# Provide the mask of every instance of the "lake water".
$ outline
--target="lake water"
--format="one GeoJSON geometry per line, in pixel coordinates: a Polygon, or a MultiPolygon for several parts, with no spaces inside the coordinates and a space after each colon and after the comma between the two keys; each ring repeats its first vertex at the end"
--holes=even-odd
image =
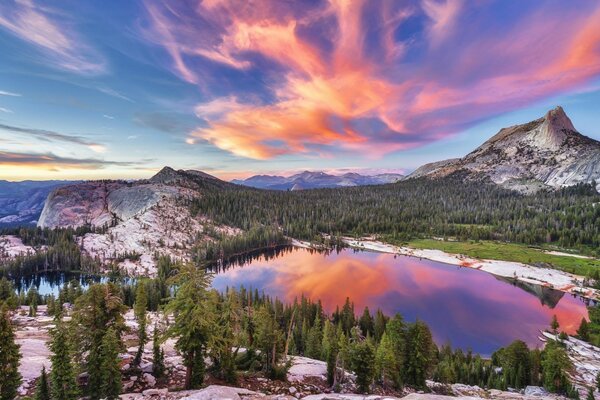
{"type": "MultiPolygon", "coordinates": [[[[249,289],[257,289],[286,302],[292,302],[303,294],[312,299],[321,299],[325,310],[331,313],[338,304],[341,308],[347,296],[354,302],[356,314],[360,315],[366,305],[373,313],[379,308],[389,316],[400,312],[408,322],[420,319],[429,324],[438,345],[450,342],[453,346],[471,350],[489,356],[495,349],[521,338],[533,347],[540,345],[540,330],[548,327],[553,315],[557,315],[562,330],[574,334],[583,316],[587,317],[586,304],[580,299],[568,294],[532,285],[516,285],[483,272],[416,258],[371,252],[358,252],[348,249],[326,254],[299,248],[288,248],[267,254],[246,258],[244,265],[230,266],[216,273],[212,285],[219,290],[242,285],[249,289]]],[[[37,285],[41,294],[56,294],[64,282],[75,278],[85,287],[90,280],[97,281],[102,278],[73,274],[55,274],[35,277],[33,281],[22,281],[22,288],[37,285]]]]}
{"type": "Polygon", "coordinates": [[[269,257],[261,256],[245,265],[230,267],[216,274],[212,285],[220,290],[241,285],[261,291],[290,303],[302,294],[313,299],[321,299],[326,310],[332,312],[338,304],[341,308],[347,296],[355,303],[355,311],[359,316],[367,305],[373,314],[378,307],[387,315],[401,313],[407,321],[421,319],[429,325],[438,344],[448,343],[486,355],[518,338],[533,346],[542,345],[539,340],[540,330],[548,327],[553,315],[557,315],[562,330],[574,334],[583,316],[587,317],[586,303],[571,295],[537,286],[516,285],[480,271],[411,257],[371,252],[357,252],[347,249],[337,253],[324,254],[302,249],[291,249],[269,257]]]}

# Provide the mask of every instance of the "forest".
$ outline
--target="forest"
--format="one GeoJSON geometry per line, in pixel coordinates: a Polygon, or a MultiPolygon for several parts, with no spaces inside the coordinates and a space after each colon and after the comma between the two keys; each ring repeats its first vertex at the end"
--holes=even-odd
{"type": "Polygon", "coordinates": [[[492,183],[469,180],[459,173],[437,180],[413,179],[386,185],[298,191],[273,191],[244,188],[209,191],[194,199],[190,205],[194,214],[206,215],[217,224],[225,224],[247,230],[257,226],[265,226],[280,230],[287,236],[299,239],[320,241],[323,233],[334,236],[347,235],[384,235],[394,240],[437,237],[465,240],[496,240],[527,244],[554,244],[561,247],[575,249],[591,255],[600,255],[600,195],[593,184],[583,184],[557,190],[542,190],[534,194],[523,195],[492,183]]]}
{"type": "MultiPolygon", "coordinates": [[[[56,326],[51,333],[51,372],[39,379],[37,390],[44,399],[74,399],[81,394],[93,399],[116,399],[123,388],[119,354],[125,347],[122,337],[128,329],[124,322],[124,312],[132,307],[138,324],[137,335],[138,350],[131,373],[139,366],[141,350],[150,339],[148,311],[154,309],[174,318],[160,318],[152,330],[153,373],[158,380],[165,380],[169,373],[161,345],[167,338],[174,338],[187,370],[185,388],[200,388],[208,375],[230,384],[236,384],[241,374],[256,374],[275,380],[284,380],[291,364],[287,356],[301,355],[325,361],[327,365],[327,381],[333,390],[339,390],[347,378],[345,371],[354,372],[356,388],[361,394],[377,389],[392,394],[406,388],[427,390],[426,380],[431,379],[443,383],[457,382],[489,388],[523,388],[528,385],[542,385],[549,391],[579,398],[567,375],[572,367],[561,339],[549,342],[543,350],[531,349],[520,340],[496,351],[490,359],[445,345],[438,349],[427,326],[423,321],[407,322],[400,315],[386,316],[379,310],[372,312],[367,308],[357,313],[350,299],[328,315],[319,302],[302,297],[289,304],[261,293],[243,288],[221,292],[211,289],[211,275],[191,264],[183,265],[162,258],[160,275],[155,279],[145,279],[132,284],[125,284],[116,279],[110,282],[93,284],[84,290],[76,283],[66,284],[57,298],[39,295],[34,289],[27,293],[17,294],[8,279],[0,279],[0,339],[2,348],[8,350],[0,355],[0,364],[9,366],[19,362],[19,353],[14,351],[14,333],[8,310],[28,304],[30,316],[35,316],[40,304],[48,304],[48,313],[55,316],[56,326]],[[76,379],[81,372],[86,372],[86,380],[76,379]]],[[[0,398],[4,398],[17,388],[21,378],[15,368],[0,387],[0,398]]],[[[549,329],[558,332],[558,324],[553,322],[549,329]]]]}

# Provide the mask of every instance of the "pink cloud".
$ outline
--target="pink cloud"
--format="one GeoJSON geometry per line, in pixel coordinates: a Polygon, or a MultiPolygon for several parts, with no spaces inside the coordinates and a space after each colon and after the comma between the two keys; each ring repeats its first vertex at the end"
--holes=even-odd
{"type": "Polygon", "coordinates": [[[212,0],[199,3],[192,13],[147,5],[152,23],[152,40],[162,45],[172,57],[172,69],[187,82],[206,86],[198,60],[209,61],[250,75],[266,65],[268,79],[259,90],[269,95],[249,99],[228,94],[197,105],[196,112],[206,123],[189,134],[188,143],[207,141],[222,149],[243,157],[266,159],[289,153],[319,154],[344,150],[379,157],[390,152],[416,147],[448,136],[484,118],[515,109],[544,98],[579,89],[600,75],[600,5],[591,2],[580,8],[541,5],[533,12],[526,10],[498,28],[485,20],[495,13],[483,2],[467,7],[462,0],[424,0],[418,3],[380,2],[333,0],[310,9],[280,2],[260,2],[251,7],[245,2],[230,0],[212,0]],[[397,38],[409,18],[423,18],[425,28],[406,39],[397,38]]]}
{"type": "Polygon", "coordinates": [[[0,7],[0,26],[23,40],[34,45],[47,54],[50,61],[58,67],[66,70],[85,75],[97,75],[106,72],[107,65],[104,59],[98,52],[82,41],[74,31],[64,23],[65,15],[58,15],[48,7],[36,5],[33,0],[21,0],[16,2],[8,1],[3,3],[0,7]],[[59,17],[63,20],[59,24],[59,17]]]}

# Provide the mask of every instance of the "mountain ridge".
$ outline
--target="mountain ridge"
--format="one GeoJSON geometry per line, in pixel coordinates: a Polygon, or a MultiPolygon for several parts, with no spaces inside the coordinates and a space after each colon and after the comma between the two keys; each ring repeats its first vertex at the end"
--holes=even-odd
{"type": "Polygon", "coordinates": [[[557,106],[542,117],[526,123],[503,128],[480,146],[461,158],[445,160],[423,165],[406,178],[409,179],[421,177],[438,178],[460,171],[466,172],[469,177],[475,179],[488,178],[496,184],[523,192],[529,192],[545,188],[557,188],[596,181],[597,189],[600,190],[600,142],[583,135],[576,130],[572,122],[561,107],[557,106]]]}
{"type": "Polygon", "coordinates": [[[328,174],[322,171],[304,171],[287,177],[278,175],[255,175],[242,180],[236,180],[230,181],[234,184],[262,189],[281,190],[297,190],[323,188],[350,187],[354,186],[375,185],[391,183],[404,179],[404,175],[400,174],[388,173],[373,175],[364,175],[353,172],[350,172],[339,175],[328,174]]]}

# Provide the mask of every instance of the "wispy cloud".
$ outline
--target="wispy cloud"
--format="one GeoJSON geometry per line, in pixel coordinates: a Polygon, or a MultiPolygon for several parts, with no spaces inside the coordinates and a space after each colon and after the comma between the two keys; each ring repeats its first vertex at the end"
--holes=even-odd
{"type": "Polygon", "coordinates": [[[114,120],[115,118],[115,117],[110,115],[104,114],[103,113],[103,117],[107,119],[114,120]]]}
{"type": "Polygon", "coordinates": [[[51,63],[62,69],[84,75],[95,75],[105,73],[107,69],[106,61],[98,52],[82,40],[68,22],[64,15],[60,15],[49,7],[35,4],[33,0],[6,0],[0,6],[0,26],[21,39],[35,46],[43,52],[51,63]]]}
{"type": "Polygon", "coordinates": [[[111,88],[104,86],[100,86],[96,88],[100,92],[113,97],[118,98],[122,100],[134,103],[134,101],[130,98],[115,90],[111,88]]]}
{"type": "Polygon", "coordinates": [[[244,157],[266,159],[290,153],[324,154],[352,151],[374,157],[398,150],[412,148],[445,138],[484,119],[531,104],[542,99],[577,90],[600,76],[600,4],[592,0],[583,0],[576,9],[559,2],[550,4],[521,2],[517,8],[505,2],[483,2],[467,7],[464,0],[381,1],[377,2],[330,0],[310,6],[287,2],[259,2],[250,4],[237,0],[218,0],[195,4],[177,3],[166,6],[147,1],[150,30],[143,32],[148,40],[162,45],[171,57],[173,71],[185,81],[207,87],[206,71],[212,71],[211,79],[221,79],[211,98],[196,107],[196,113],[204,122],[186,138],[189,144],[207,141],[219,148],[244,157]],[[259,81],[258,96],[249,101],[235,94],[235,81],[229,78],[251,75],[259,81]],[[216,63],[227,72],[219,75],[207,68],[208,63],[216,63]],[[497,24],[497,15],[503,15],[502,26],[497,24]],[[230,93],[223,93],[225,87],[233,87],[230,93]]]}
{"type": "Polygon", "coordinates": [[[130,167],[143,165],[145,161],[134,162],[111,161],[92,158],[75,158],[58,156],[52,153],[24,153],[0,151],[0,165],[17,166],[43,166],[52,168],[73,169],[91,169],[102,168],[110,166],[126,167],[130,167]]]}
{"type": "Polygon", "coordinates": [[[181,115],[172,113],[162,112],[137,112],[133,118],[133,122],[140,126],[153,129],[162,132],[177,135],[181,135],[185,134],[193,128],[181,115]]]}
{"type": "Polygon", "coordinates": [[[101,153],[107,149],[104,145],[91,141],[84,137],[75,135],[69,135],[53,131],[31,128],[26,128],[4,124],[0,124],[0,130],[26,134],[41,140],[52,142],[62,142],[76,144],[85,146],[96,152],[101,153]]]}
{"type": "Polygon", "coordinates": [[[2,107],[0,107],[0,112],[9,113],[13,113],[13,111],[9,109],[2,107]]]}
{"type": "Polygon", "coordinates": [[[23,96],[20,94],[11,92],[0,90],[0,96],[6,96],[19,97],[23,96]]]}

